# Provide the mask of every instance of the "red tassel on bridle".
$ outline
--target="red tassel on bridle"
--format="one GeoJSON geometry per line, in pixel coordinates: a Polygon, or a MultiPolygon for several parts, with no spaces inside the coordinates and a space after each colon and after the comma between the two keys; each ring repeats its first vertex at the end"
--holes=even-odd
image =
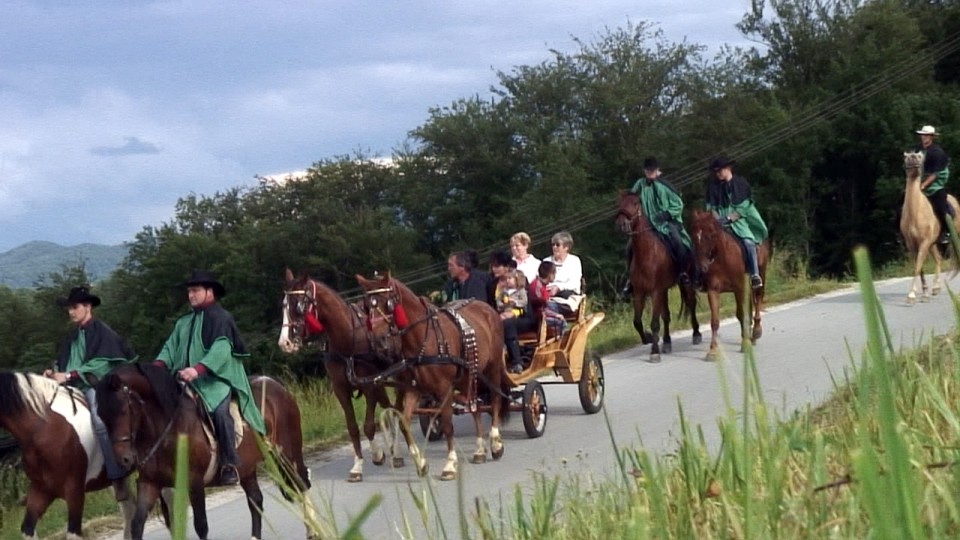
{"type": "Polygon", "coordinates": [[[409,323],[407,316],[404,309],[402,305],[398,303],[394,308],[393,313],[393,319],[394,323],[398,329],[403,329],[407,327],[409,323]]]}
{"type": "Polygon", "coordinates": [[[304,321],[306,330],[308,334],[316,334],[321,333],[324,329],[323,324],[317,319],[312,310],[306,312],[304,316],[304,321]]]}

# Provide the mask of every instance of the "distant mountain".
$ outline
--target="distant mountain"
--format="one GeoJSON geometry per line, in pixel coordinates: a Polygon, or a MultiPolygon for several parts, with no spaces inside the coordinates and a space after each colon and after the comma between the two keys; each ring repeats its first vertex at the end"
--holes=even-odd
{"type": "Polygon", "coordinates": [[[128,247],[121,245],[113,246],[87,243],[68,247],[51,242],[41,241],[32,241],[0,254],[0,283],[11,288],[31,288],[41,275],[61,271],[64,266],[75,266],[83,264],[88,275],[93,282],[108,277],[112,271],[116,269],[128,252],[128,247]]]}

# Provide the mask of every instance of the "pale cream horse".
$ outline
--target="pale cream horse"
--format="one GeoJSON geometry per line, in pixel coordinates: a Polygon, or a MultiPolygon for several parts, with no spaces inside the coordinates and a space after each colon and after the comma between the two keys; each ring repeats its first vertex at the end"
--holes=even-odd
{"type": "MultiPolygon", "coordinates": [[[[900,223],[900,229],[904,243],[911,257],[915,257],[914,275],[906,301],[911,304],[917,300],[918,278],[922,289],[922,301],[928,301],[930,296],[922,270],[928,251],[935,259],[935,269],[932,294],[937,295],[941,289],[940,279],[942,259],[937,243],[941,228],[932,206],[921,190],[923,154],[919,152],[904,152],[904,168],[906,172],[905,194],[900,223]]],[[[948,195],[948,202],[954,210],[954,228],[960,231],[960,206],[954,196],[948,195]]],[[[954,259],[952,278],[958,273],[956,263],[954,259]]]]}

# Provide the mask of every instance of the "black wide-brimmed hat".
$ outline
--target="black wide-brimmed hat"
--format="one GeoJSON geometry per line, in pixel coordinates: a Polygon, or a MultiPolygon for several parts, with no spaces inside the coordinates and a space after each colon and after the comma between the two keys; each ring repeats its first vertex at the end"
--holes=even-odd
{"type": "Polygon", "coordinates": [[[182,285],[187,287],[192,286],[204,286],[213,289],[215,296],[218,298],[222,297],[226,295],[226,291],[224,287],[216,278],[213,274],[205,270],[194,269],[189,277],[182,285]]]}
{"type": "Polygon", "coordinates": [[[715,171],[734,165],[736,162],[736,160],[729,159],[723,155],[712,160],[709,166],[709,170],[715,171]]]}
{"type": "Polygon", "coordinates": [[[644,161],[642,166],[644,170],[655,170],[660,168],[660,165],[656,157],[647,157],[644,161]]]}
{"type": "Polygon", "coordinates": [[[61,297],[56,299],[56,304],[61,307],[65,307],[73,305],[86,303],[94,307],[98,306],[102,303],[99,297],[90,293],[88,286],[78,286],[72,288],[66,297],[61,297]]]}

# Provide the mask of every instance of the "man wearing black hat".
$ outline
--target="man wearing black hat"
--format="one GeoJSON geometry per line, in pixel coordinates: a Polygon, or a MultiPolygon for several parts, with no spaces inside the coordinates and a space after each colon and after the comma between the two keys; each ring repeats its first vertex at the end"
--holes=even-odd
{"type": "Polygon", "coordinates": [[[212,416],[219,446],[221,485],[233,485],[239,482],[237,469],[239,461],[236,450],[235,427],[229,412],[230,397],[235,393],[243,417],[252,429],[264,435],[265,429],[262,417],[255,403],[242,361],[247,353],[232,315],[216,302],[226,294],[225,288],[208,271],[194,270],[185,284],[192,311],[179,319],[157,359],[195,390],[212,416]]]}
{"type": "Polygon", "coordinates": [[[743,177],[732,173],[732,167],[736,162],[725,157],[718,157],[711,162],[709,168],[712,173],[707,185],[706,208],[714,213],[720,222],[740,239],[746,251],[752,288],[757,289],[762,287],[763,283],[759,273],[757,246],[765,240],[768,235],[768,230],[753,201],[750,186],[743,177]]]}
{"type": "Polygon", "coordinates": [[[124,501],[130,496],[125,478],[126,474],[117,462],[106,426],[98,415],[95,390],[87,383],[86,374],[101,378],[116,366],[135,360],[136,356],[130,346],[113,330],[105,323],[93,317],[93,308],[101,304],[100,298],[90,293],[87,286],[79,286],[71,289],[67,297],[61,297],[56,300],[57,305],[66,308],[71,321],[76,325],[63,341],[53,369],[44,370],[44,376],[51,378],[62,384],[67,384],[81,389],[86,397],[96,438],[103,454],[107,478],[112,481],[117,501],[124,501]]]}
{"type": "MultiPolygon", "coordinates": [[[[642,212],[650,221],[652,227],[663,237],[667,239],[667,243],[676,266],[680,283],[685,285],[691,283],[691,273],[696,277],[696,266],[693,261],[691,240],[682,223],[683,202],[680,195],[662,176],[658,160],[654,157],[647,157],[643,163],[643,177],[636,181],[630,192],[638,194],[642,212]]],[[[628,262],[631,257],[630,244],[628,244],[628,262]]]]}

